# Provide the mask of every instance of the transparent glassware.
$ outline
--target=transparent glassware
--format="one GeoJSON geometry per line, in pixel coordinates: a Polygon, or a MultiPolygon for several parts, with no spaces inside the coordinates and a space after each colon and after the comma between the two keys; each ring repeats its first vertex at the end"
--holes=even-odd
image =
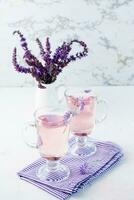
{"type": "Polygon", "coordinates": [[[38,149],[41,156],[46,162],[37,170],[36,174],[39,179],[50,182],[59,182],[64,180],[68,178],[70,174],[70,172],[69,168],[61,163],[60,160],[68,151],[68,146],[69,128],[69,124],[71,117],[71,113],[67,111],[63,110],[53,109],[55,108],[45,106],[41,108],[37,109],[34,115],[35,122],[34,123],[30,123],[26,126],[24,131],[25,139],[27,143],[31,147],[37,148],[38,149]],[[36,136],[35,142],[31,143],[30,140],[32,140],[26,137],[32,135],[36,136]]]}
{"type": "Polygon", "coordinates": [[[92,133],[96,123],[101,122],[105,119],[107,115],[104,111],[98,119],[96,119],[96,111],[98,106],[101,106],[106,112],[106,103],[103,99],[98,99],[93,90],[86,88],[84,88],[72,87],[65,90],[65,96],[68,108],[73,114],[73,116],[70,123],[70,130],[73,135],[74,135],[74,139],[73,142],[71,142],[69,150],[71,154],[79,156],[90,156],[94,154],[95,154],[97,149],[95,143],[89,138],[92,133]]]}

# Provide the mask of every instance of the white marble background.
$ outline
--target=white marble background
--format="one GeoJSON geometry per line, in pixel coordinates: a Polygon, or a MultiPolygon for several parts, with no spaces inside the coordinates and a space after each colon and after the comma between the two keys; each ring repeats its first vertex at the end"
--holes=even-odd
{"type": "MultiPolygon", "coordinates": [[[[57,46],[64,40],[68,40],[76,38],[84,41],[88,44],[89,50],[89,56],[68,66],[59,77],[58,80],[67,84],[83,85],[87,84],[92,85],[134,85],[134,0],[0,0],[0,86],[28,86],[33,85],[33,81],[29,76],[20,74],[20,75],[15,72],[12,65],[12,50],[14,46],[20,47],[18,37],[12,35],[12,32],[19,29],[24,33],[28,40],[31,48],[38,57],[39,50],[34,41],[38,36],[43,42],[46,36],[50,37],[54,49],[57,46]]],[[[19,56],[21,63],[22,52],[19,48],[19,56]]]]}

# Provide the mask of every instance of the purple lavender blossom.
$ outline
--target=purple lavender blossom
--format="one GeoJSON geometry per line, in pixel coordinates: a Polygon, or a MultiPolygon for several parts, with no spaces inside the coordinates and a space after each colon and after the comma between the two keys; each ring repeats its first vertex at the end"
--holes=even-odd
{"type": "Polygon", "coordinates": [[[80,103],[80,111],[83,111],[84,109],[85,104],[83,100],[81,100],[80,103]]]}
{"type": "Polygon", "coordinates": [[[36,41],[39,47],[40,51],[41,58],[42,58],[44,62],[43,63],[38,60],[31,52],[28,47],[28,43],[27,43],[26,39],[20,31],[14,31],[13,35],[14,34],[18,34],[20,38],[21,46],[24,50],[24,54],[23,58],[25,61],[27,65],[27,67],[22,66],[18,64],[17,59],[17,50],[18,49],[14,48],[13,55],[13,64],[15,67],[16,71],[27,74],[29,73],[30,74],[35,78],[38,83],[38,87],[43,88],[45,88],[45,84],[49,84],[53,82],[57,79],[58,74],[62,72],[63,68],[65,67],[71,62],[86,56],[88,55],[88,50],[87,46],[83,41],[73,40],[69,43],[63,42],[63,44],[54,51],[56,52],[52,55],[50,42],[48,37],[46,40],[45,50],[40,40],[37,37],[36,41]],[[74,55],[69,55],[71,50],[72,50],[72,44],[77,43],[84,48],[82,52],[78,52],[74,55]]]}
{"type": "Polygon", "coordinates": [[[65,113],[64,118],[64,124],[66,124],[70,119],[72,115],[72,113],[73,112],[69,111],[65,113]]]}
{"type": "Polygon", "coordinates": [[[80,174],[83,175],[90,173],[89,172],[89,167],[87,162],[84,162],[80,167],[80,174]]]}
{"type": "Polygon", "coordinates": [[[76,99],[76,103],[75,103],[79,110],[79,111],[83,111],[85,105],[84,101],[82,97],[77,97],[76,99]]]}
{"type": "Polygon", "coordinates": [[[42,58],[43,59],[44,59],[45,53],[43,46],[40,40],[37,38],[36,41],[38,45],[40,50],[40,54],[42,58]]]}
{"type": "Polygon", "coordinates": [[[17,61],[16,56],[17,58],[17,52],[16,48],[14,48],[13,55],[13,65],[15,66],[15,70],[19,72],[27,74],[25,73],[31,73],[31,72],[30,68],[23,67],[18,64],[17,61]]]}

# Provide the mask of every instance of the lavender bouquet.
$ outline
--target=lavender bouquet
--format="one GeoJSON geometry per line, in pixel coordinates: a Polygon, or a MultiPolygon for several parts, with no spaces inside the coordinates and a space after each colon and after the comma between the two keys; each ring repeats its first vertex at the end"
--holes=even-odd
{"type": "Polygon", "coordinates": [[[38,58],[33,55],[29,49],[28,46],[26,39],[20,31],[15,31],[14,34],[18,34],[20,37],[21,46],[24,50],[24,54],[23,58],[28,66],[21,66],[17,61],[17,50],[18,49],[14,48],[13,53],[13,64],[15,67],[16,71],[21,73],[30,74],[35,78],[38,83],[38,87],[41,88],[45,88],[45,84],[50,84],[56,80],[59,73],[61,73],[64,67],[65,67],[72,61],[77,61],[75,60],[80,59],[83,57],[87,56],[88,52],[88,49],[86,44],[82,41],[77,40],[73,40],[70,42],[63,42],[63,44],[54,51],[56,52],[52,55],[50,42],[48,37],[46,40],[45,49],[40,41],[37,37],[36,41],[38,45],[40,50],[40,54],[43,61],[44,62],[40,62],[38,58]],[[74,55],[69,55],[69,54],[72,49],[72,45],[73,43],[77,43],[84,48],[82,52],[78,52],[74,55]]]}

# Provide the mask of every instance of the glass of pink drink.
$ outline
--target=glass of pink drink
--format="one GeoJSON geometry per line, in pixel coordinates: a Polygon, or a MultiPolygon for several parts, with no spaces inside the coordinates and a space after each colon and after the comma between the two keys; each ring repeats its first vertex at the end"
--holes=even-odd
{"type": "MultiPolygon", "coordinates": [[[[70,123],[70,129],[71,133],[75,136],[74,141],[75,141],[70,147],[70,151],[73,155],[86,156],[93,155],[96,151],[96,147],[95,145],[89,138],[95,126],[96,120],[96,109],[97,103],[105,103],[105,101],[104,100],[100,100],[98,101],[96,96],[95,95],[92,90],[80,88],[70,88],[65,91],[65,94],[67,105],[70,110],[73,114],[73,116],[70,123]]],[[[106,114],[104,114],[99,121],[100,122],[104,120],[106,116],[106,114]]]]}
{"type": "Polygon", "coordinates": [[[40,154],[42,158],[46,160],[45,164],[38,169],[37,173],[37,177],[42,180],[53,182],[59,182],[64,180],[68,178],[70,173],[70,171],[68,167],[60,163],[60,159],[67,153],[68,149],[69,126],[70,119],[71,117],[71,113],[63,111],[55,110],[52,108],[46,107],[45,107],[38,109],[35,113],[34,118],[35,116],[35,126],[31,125],[36,129],[37,138],[37,142],[35,146],[39,149],[40,154]]]}

